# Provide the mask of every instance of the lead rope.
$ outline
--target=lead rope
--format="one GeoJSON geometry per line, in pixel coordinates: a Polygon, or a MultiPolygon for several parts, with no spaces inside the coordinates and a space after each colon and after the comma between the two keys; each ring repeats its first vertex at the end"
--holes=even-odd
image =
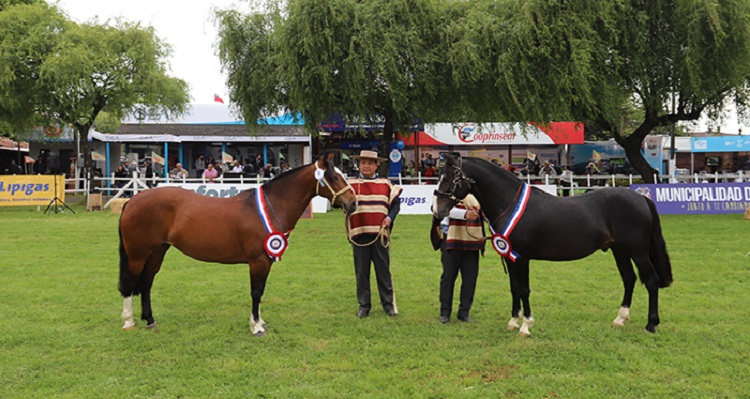
{"type": "MultiPolygon", "coordinates": [[[[381,240],[381,245],[386,248],[388,248],[390,244],[390,230],[381,225],[380,229],[377,235],[371,242],[364,244],[360,244],[353,241],[350,235],[351,228],[350,225],[350,221],[351,215],[347,215],[345,219],[347,224],[345,226],[348,240],[351,244],[359,247],[363,247],[371,245],[379,239],[381,240]]],[[[358,192],[350,186],[354,193],[358,192]]]]}
{"type": "Polygon", "coordinates": [[[352,240],[350,236],[350,216],[346,216],[346,230],[348,239],[350,243],[356,246],[361,247],[365,247],[375,243],[379,238],[381,241],[381,245],[386,248],[390,246],[390,230],[387,228],[381,225],[379,232],[373,240],[369,242],[364,244],[360,244],[352,240]]]}

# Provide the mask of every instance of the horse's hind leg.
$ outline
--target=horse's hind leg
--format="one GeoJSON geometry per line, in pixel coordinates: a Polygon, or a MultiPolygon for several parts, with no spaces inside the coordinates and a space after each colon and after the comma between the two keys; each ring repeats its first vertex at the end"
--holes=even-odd
{"type": "Polygon", "coordinates": [[[133,315],[133,311],[132,307],[133,297],[132,295],[123,298],[123,310],[121,316],[123,321],[123,325],[122,329],[126,331],[131,330],[135,328],[135,323],[133,315]]]}
{"type": "Polygon", "coordinates": [[[635,285],[637,278],[635,273],[629,256],[625,250],[613,245],[612,250],[624,287],[624,292],[622,302],[616,318],[613,322],[613,327],[619,327],[623,326],[625,322],[630,320],[630,308],[635,285]]]}
{"type": "Polygon", "coordinates": [[[649,295],[649,301],[648,322],[646,327],[645,327],[648,332],[654,333],[656,326],[660,324],[660,320],[658,310],[659,278],[653,265],[649,257],[648,251],[644,249],[643,253],[633,257],[633,260],[638,268],[640,278],[646,288],[649,295]]]}
{"type": "Polygon", "coordinates": [[[138,283],[141,294],[141,298],[142,312],[141,319],[146,321],[148,329],[156,326],[156,323],[153,317],[151,303],[150,291],[156,274],[159,272],[165,255],[170,246],[169,244],[162,244],[154,250],[148,259],[145,266],[138,283]]]}

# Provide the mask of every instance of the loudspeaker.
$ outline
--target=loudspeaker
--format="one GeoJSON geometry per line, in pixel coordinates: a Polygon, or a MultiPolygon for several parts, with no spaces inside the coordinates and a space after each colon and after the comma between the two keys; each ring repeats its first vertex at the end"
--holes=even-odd
{"type": "Polygon", "coordinates": [[[61,174],[61,164],[60,155],[55,152],[48,152],[47,155],[47,166],[51,174],[61,174]]]}

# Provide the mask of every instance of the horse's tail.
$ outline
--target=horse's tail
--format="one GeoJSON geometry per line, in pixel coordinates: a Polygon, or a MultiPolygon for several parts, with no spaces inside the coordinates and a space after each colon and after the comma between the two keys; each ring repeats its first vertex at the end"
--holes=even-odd
{"type": "Polygon", "coordinates": [[[120,222],[118,227],[119,239],[120,269],[118,288],[119,291],[123,297],[128,297],[134,295],[133,288],[137,285],[132,280],[133,277],[129,269],[129,258],[123,242],[121,225],[127,202],[123,204],[123,206],[120,217],[120,222]]]}
{"type": "Polygon", "coordinates": [[[664,288],[670,286],[673,281],[671,264],[664,239],[660,222],[660,218],[653,201],[645,197],[650,209],[653,221],[652,226],[651,243],[649,253],[650,259],[654,266],[659,279],[659,287],[664,288]]]}

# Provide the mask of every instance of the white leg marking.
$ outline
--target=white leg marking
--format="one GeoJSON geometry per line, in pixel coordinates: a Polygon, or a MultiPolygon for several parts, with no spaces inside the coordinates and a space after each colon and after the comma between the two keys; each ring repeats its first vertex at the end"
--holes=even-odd
{"type": "Polygon", "coordinates": [[[133,298],[134,297],[130,296],[123,299],[123,309],[121,317],[124,323],[122,330],[130,330],[135,328],[135,324],[133,316],[133,312],[132,307],[133,298]]]}
{"type": "Polygon", "coordinates": [[[507,328],[509,331],[513,331],[519,328],[519,322],[521,318],[521,312],[519,311],[518,313],[514,314],[507,324],[507,328]]]}
{"type": "Polygon", "coordinates": [[[625,322],[630,320],[629,309],[630,308],[624,307],[620,307],[617,318],[613,321],[613,326],[616,327],[623,327],[625,322]]]}
{"type": "Polygon", "coordinates": [[[253,335],[258,336],[264,336],[265,334],[265,330],[266,324],[262,319],[262,318],[259,311],[259,318],[257,322],[254,319],[252,314],[251,312],[250,319],[250,328],[253,335]]]}
{"type": "Polygon", "coordinates": [[[534,320],[533,315],[528,318],[524,317],[523,320],[522,326],[520,327],[519,334],[523,335],[524,336],[528,336],[532,335],[530,333],[529,328],[533,326],[535,321],[534,320]]]}

